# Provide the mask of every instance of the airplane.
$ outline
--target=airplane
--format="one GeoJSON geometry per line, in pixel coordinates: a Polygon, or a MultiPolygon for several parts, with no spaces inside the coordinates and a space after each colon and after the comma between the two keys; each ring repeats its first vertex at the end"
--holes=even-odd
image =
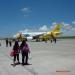
{"type": "Polygon", "coordinates": [[[48,32],[45,34],[41,35],[43,36],[38,37],[44,41],[51,40],[52,43],[52,40],[55,41],[56,44],[56,37],[57,37],[61,34],[63,33],[60,31],[62,26],[61,24],[57,24],[53,30],[48,32]]]}
{"type": "Polygon", "coordinates": [[[60,31],[62,26],[61,24],[56,24],[54,29],[52,31],[44,32],[26,32],[16,33],[18,34],[14,35],[14,38],[16,38],[20,40],[26,39],[27,40],[34,40],[35,39],[37,41],[46,41],[52,39],[53,39],[63,33],[60,31]]]}

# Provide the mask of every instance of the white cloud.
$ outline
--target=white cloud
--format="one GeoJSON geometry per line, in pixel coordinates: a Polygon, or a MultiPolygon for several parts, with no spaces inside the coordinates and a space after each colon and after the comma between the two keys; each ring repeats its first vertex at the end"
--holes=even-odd
{"type": "Polygon", "coordinates": [[[53,29],[54,29],[57,23],[55,21],[54,23],[53,21],[52,26],[50,26],[51,31],[53,29]]]}
{"type": "Polygon", "coordinates": [[[75,21],[73,21],[72,24],[75,24],[75,21]]]}
{"type": "Polygon", "coordinates": [[[71,36],[75,35],[74,31],[75,33],[75,27],[74,27],[71,25],[67,23],[62,22],[63,28],[62,26],[62,30],[63,34],[61,35],[67,36],[71,36]]]}
{"type": "Polygon", "coordinates": [[[21,11],[26,12],[30,12],[30,9],[26,7],[22,9],[21,10],[21,11]]]}
{"type": "Polygon", "coordinates": [[[48,29],[47,25],[43,25],[43,26],[39,28],[39,31],[48,31],[48,29]]]}
{"type": "Polygon", "coordinates": [[[63,28],[63,29],[67,30],[71,30],[72,28],[72,26],[70,24],[62,22],[63,28]]]}
{"type": "Polygon", "coordinates": [[[23,33],[31,31],[30,29],[25,29],[23,30],[18,31],[22,33],[23,33]]]}
{"type": "Polygon", "coordinates": [[[52,25],[56,25],[58,23],[54,22],[53,21],[52,25]]]}
{"type": "Polygon", "coordinates": [[[55,28],[56,26],[57,25],[54,25],[50,26],[50,28],[51,30],[55,28]]]}
{"type": "Polygon", "coordinates": [[[25,7],[21,9],[22,13],[24,16],[25,17],[27,17],[31,11],[31,9],[27,7],[25,7]]]}
{"type": "Polygon", "coordinates": [[[50,26],[50,29],[53,29],[54,27],[55,26],[50,26]]]}
{"type": "Polygon", "coordinates": [[[19,32],[23,33],[28,32],[32,32],[43,31],[48,31],[49,30],[47,26],[48,25],[44,25],[41,27],[39,27],[38,31],[37,28],[33,29],[28,29],[20,30],[19,32]]]}

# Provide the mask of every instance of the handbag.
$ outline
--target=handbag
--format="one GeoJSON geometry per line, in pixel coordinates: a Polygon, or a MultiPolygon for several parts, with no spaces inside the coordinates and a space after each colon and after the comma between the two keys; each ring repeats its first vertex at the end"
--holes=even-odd
{"type": "Polygon", "coordinates": [[[12,58],[15,54],[15,51],[12,50],[10,53],[10,55],[12,58]]]}

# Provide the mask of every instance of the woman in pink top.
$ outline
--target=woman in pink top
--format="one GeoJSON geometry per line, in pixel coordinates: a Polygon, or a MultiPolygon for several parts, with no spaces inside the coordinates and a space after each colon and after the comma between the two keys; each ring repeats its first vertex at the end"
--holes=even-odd
{"type": "Polygon", "coordinates": [[[21,46],[20,44],[20,48],[22,55],[22,65],[27,64],[28,64],[28,53],[30,53],[30,51],[28,45],[25,40],[23,40],[21,46]],[[26,61],[25,59],[26,56],[26,61]],[[24,60],[25,60],[25,61],[24,62],[24,60]]]}

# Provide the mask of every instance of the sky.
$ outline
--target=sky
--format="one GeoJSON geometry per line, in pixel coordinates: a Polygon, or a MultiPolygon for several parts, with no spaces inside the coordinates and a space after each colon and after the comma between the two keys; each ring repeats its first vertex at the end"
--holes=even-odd
{"type": "Polygon", "coordinates": [[[12,36],[18,32],[22,31],[26,32],[24,31],[47,31],[47,30],[49,31],[54,25],[59,23],[63,24],[62,33],[63,31],[64,35],[75,35],[75,0],[0,0],[0,37],[12,36]]]}

